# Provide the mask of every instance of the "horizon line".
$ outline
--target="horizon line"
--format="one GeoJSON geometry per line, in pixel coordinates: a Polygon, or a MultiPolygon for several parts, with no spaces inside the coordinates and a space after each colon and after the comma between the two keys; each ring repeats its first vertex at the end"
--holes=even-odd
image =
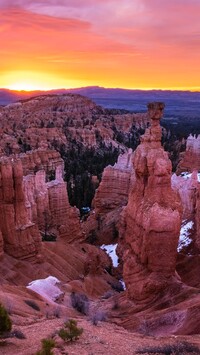
{"type": "Polygon", "coordinates": [[[27,89],[18,89],[20,90],[10,88],[8,87],[4,87],[0,88],[0,90],[5,90],[13,92],[21,93],[38,92],[36,91],[43,92],[57,91],[64,90],[68,91],[71,90],[75,90],[92,88],[107,89],[121,90],[130,91],[174,91],[180,92],[178,91],[185,92],[200,92],[200,87],[180,88],[181,87],[163,88],[133,88],[113,87],[108,87],[96,85],[87,85],[89,86],[71,87],[72,88],[66,87],[55,88],[41,89],[41,88],[29,90],[27,89]]]}

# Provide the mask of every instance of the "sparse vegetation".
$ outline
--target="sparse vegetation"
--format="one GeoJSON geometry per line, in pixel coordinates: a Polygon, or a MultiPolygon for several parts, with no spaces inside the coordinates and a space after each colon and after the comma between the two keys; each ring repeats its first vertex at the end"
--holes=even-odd
{"type": "Polygon", "coordinates": [[[37,311],[40,311],[40,308],[34,300],[24,300],[25,303],[32,308],[37,311]]]}
{"type": "Polygon", "coordinates": [[[52,338],[48,338],[46,339],[42,339],[42,349],[35,354],[38,355],[53,355],[53,351],[52,350],[55,346],[55,342],[52,338]]]}
{"type": "Polygon", "coordinates": [[[11,331],[12,327],[12,322],[6,309],[1,303],[0,305],[0,338],[4,337],[4,335],[5,335],[11,331]]]}
{"type": "Polygon", "coordinates": [[[149,347],[137,350],[136,353],[139,354],[157,354],[170,355],[191,354],[195,355],[200,354],[200,349],[195,345],[191,344],[187,342],[179,342],[181,343],[173,344],[169,344],[161,346],[149,347]]]}
{"type": "Polygon", "coordinates": [[[61,314],[61,308],[58,306],[54,309],[53,314],[56,318],[60,318],[61,314]]]}
{"type": "Polygon", "coordinates": [[[26,339],[26,337],[23,332],[19,329],[16,329],[11,332],[11,337],[14,337],[18,339],[26,339]]]}
{"type": "Polygon", "coordinates": [[[90,317],[91,320],[93,325],[97,326],[98,322],[101,321],[106,321],[107,317],[106,314],[107,313],[101,310],[100,310],[98,311],[97,311],[91,314],[90,317]]]}
{"type": "Polygon", "coordinates": [[[84,294],[73,292],[71,294],[71,303],[73,308],[74,308],[81,313],[87,315],[89,311],[89,301],[88,297],[84,294]]]}
{"type": "Polygon", "coordinates": [[[72,319],[69,319],[66,323],[65,321],[64,328],[59,329],[58,335],[65,341],[74,341],[78,339],[83,332],[83,330],[82,328],[78,328],[77,323],[77,321],[72,319]]]}

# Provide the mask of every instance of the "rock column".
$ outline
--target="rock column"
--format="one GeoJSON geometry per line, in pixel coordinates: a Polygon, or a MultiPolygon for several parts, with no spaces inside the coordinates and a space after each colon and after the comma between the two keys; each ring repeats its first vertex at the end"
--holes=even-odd
{"type": "Polygon", "coordinates": [[[121,232],[122,244],[126,246],[123,255],[123,275],[126,285],[129,297],[136,301],[143,301],[147,302],[152,300],[172,282],[176,282],[175,271],[177,249],[181,220],[181,203],[177,193],[172,190],[171,185],[171,175],[172,167],[167,152],[164,151],[161,145],[161,133],[160,120],[163,114],[164,104],[158,102],[148,103],[148,113],[150,120],[150,126],[141,138],[141,143],[136,150],[134,155],[133,162],[135,170],[136,179],[129,195],[128,203],[123,213],[122,220],[123,220],[121,232]]]}

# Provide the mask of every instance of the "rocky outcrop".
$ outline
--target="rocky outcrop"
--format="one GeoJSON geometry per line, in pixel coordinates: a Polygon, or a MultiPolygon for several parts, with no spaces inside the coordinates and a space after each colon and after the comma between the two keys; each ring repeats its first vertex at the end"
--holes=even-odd
{"type": "Polygon", "coordinates": [[[195,241],[198,248],[200,251],[200,188],[199,184],[197,189],[196,196],[195,215],[195,220],[196,234],[195,241]]]}
{"type": "Polygon", "coordinates": [[[48,238],[50,236],[61,237],[67,242],[74,240],[81,236],[81,232],[79,218],[79,212],[75,207],[71,207],[69,203],[66,184],[63,180],[64,164],[58,152],[40,150],[14,156],[1,158],[0,163],[0,257],[4,251],[8,254],[17,258],[28,258],[37,255],[41,247],[42,235],[48,238]]]}
{"type": "Polygon", "coordinates": [[[75,207],[71,207],[69,203],[66,184],[63,179],[64,167],[63,161],[60,157],[59,153],[54,151],[47,151],[40,150],[25,155],[21,158],[24,165],[24,173],[28,175],[24,176],[23,186],[26,198],[26,208],[28,208],[30,220],[37,224],[40,230],[45,234],[51,234],[52,233],[63,238],[68,242],[78,238],[81,234],[79,218],[79,212],[75,207]],[[29,166],[28,162],[32,162],[29,166]]]}
{"type": "Polygon", "coordinates": [[[197,171],[193,171],[193,173],[191,174],[186,174],[182,176],[181,175],[177,176],[178,175],[174,174],[173,173],[171,181],[173,189],[178,192],[181,198],[183,209],[183,220],[187,219],[192,220],[193,220],[196,212],[197,192],[199,184],[197,176],[197,171]]]}
{"type": "Polygon", "coordinates": [[[182,172],[192,172],[195,170],[200,170],[200,135],[196,136],[194,136],[190,134],[186,142],[186,151],[182,154],[182,158],[179,163],[176,171],[178,175],[182,172]]]}
{"type": "Polygon", "coordinates": [[[75,141],[85,148],[100,147],[103,143],[106,147],[111,144],[114,147],[118,147],[122,141],[116,142],[118,133],[127,136],[127,143],[132,136],[134,131],[141,128],[145,128],[148,120],[146,114],[122,114],[116,113],[98,106],[89,99],[80,95],[68,94],[59,95],[42,95],[5,106],[0,111],[0,133],[2,153],[8,155],[13,153],[17,154],[28,150],[41,148],[45,149],[53,147],[63,151],[64,148],[69,148],[75,141]]]}
{"type": "MultiPolygon", "coordinates": [[[[23,167],[20,159],[8,158],[2,159],[0,161],[0,176],[1,180],[0,193],[0,229],[4,244],[4,249],[8,254],[18,258],[27,258],[36,255],[40,249],[41,244],[40,240],[41,240],[38,228],[34,223],[30,221],[25,205],[25,197],[23,189],[23,167]]],[[[1,246],[2,244],[2,238],[1,240],[1,246]]]]}
{"type": "Polygon", "coordinates": [[[161,128],[159,122],[162,116],[164,104],[160,103],[150,103],[148,106],[148,114],[150,119],[151,125],[141,138],[141,143],[138,147],[135,152],[133,161],[135,170],[136,180],[129,195],[128,204],[123,213],[121,229],[121,238],[125,249],[123,255],[123,275],[126,285],[129,297],[136,301],[149,302],[158,297],[159,293],[172,283],[177,281],[175,274],[177,247],[181,222],[181,204],[180,199],[176,193],[171,189],[171,163],[167,154],[161,146],[161,128]]]}
{"type": "Polygon", "coordinates": [[[93,209],[94,207],[93,213],[84,225],[86,235],[95,236],[96,241],[102,244],[104,243],[107,244],[111,243],[118,235],[118,226],[119,217],[122,207],[126,205],[128,200],[128,195],[130,187],[131,182],[132,160],[132,151],[130,148],[127,153],[120,155],[116,164],[113,166],[110,165],[105,168],[103,173],[101,183],[96,191],[95,196],[92,203],[93,209]]]}
{"type": "Polygon", "coordinates": [[[104,169],[101,182],[95,194],[94,200],[93,202],[96,215],[103,215],[117,207],[126,205],[130,186],[130,182],[132,167],[132,151],[133,150],[129,149],[128,153],[123,154],[118,157],[117,163],[112,166],[108,166],[104,169]]]}

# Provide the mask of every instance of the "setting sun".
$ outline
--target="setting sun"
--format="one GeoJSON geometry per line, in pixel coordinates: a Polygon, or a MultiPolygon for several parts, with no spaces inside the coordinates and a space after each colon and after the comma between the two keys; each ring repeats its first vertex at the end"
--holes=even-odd
{"type": "Polygon", "coordinates": [[[11,90],[22,91],[47,90],[63,88],[71,88],[76,87],[83,84],[83,82],[74,80],[69,80],[63,79],[47,73],[42,72],[22,71],[13,71],[4,74],[1,78],[2,83],[2,87],[7,88],[11,90]]]}

